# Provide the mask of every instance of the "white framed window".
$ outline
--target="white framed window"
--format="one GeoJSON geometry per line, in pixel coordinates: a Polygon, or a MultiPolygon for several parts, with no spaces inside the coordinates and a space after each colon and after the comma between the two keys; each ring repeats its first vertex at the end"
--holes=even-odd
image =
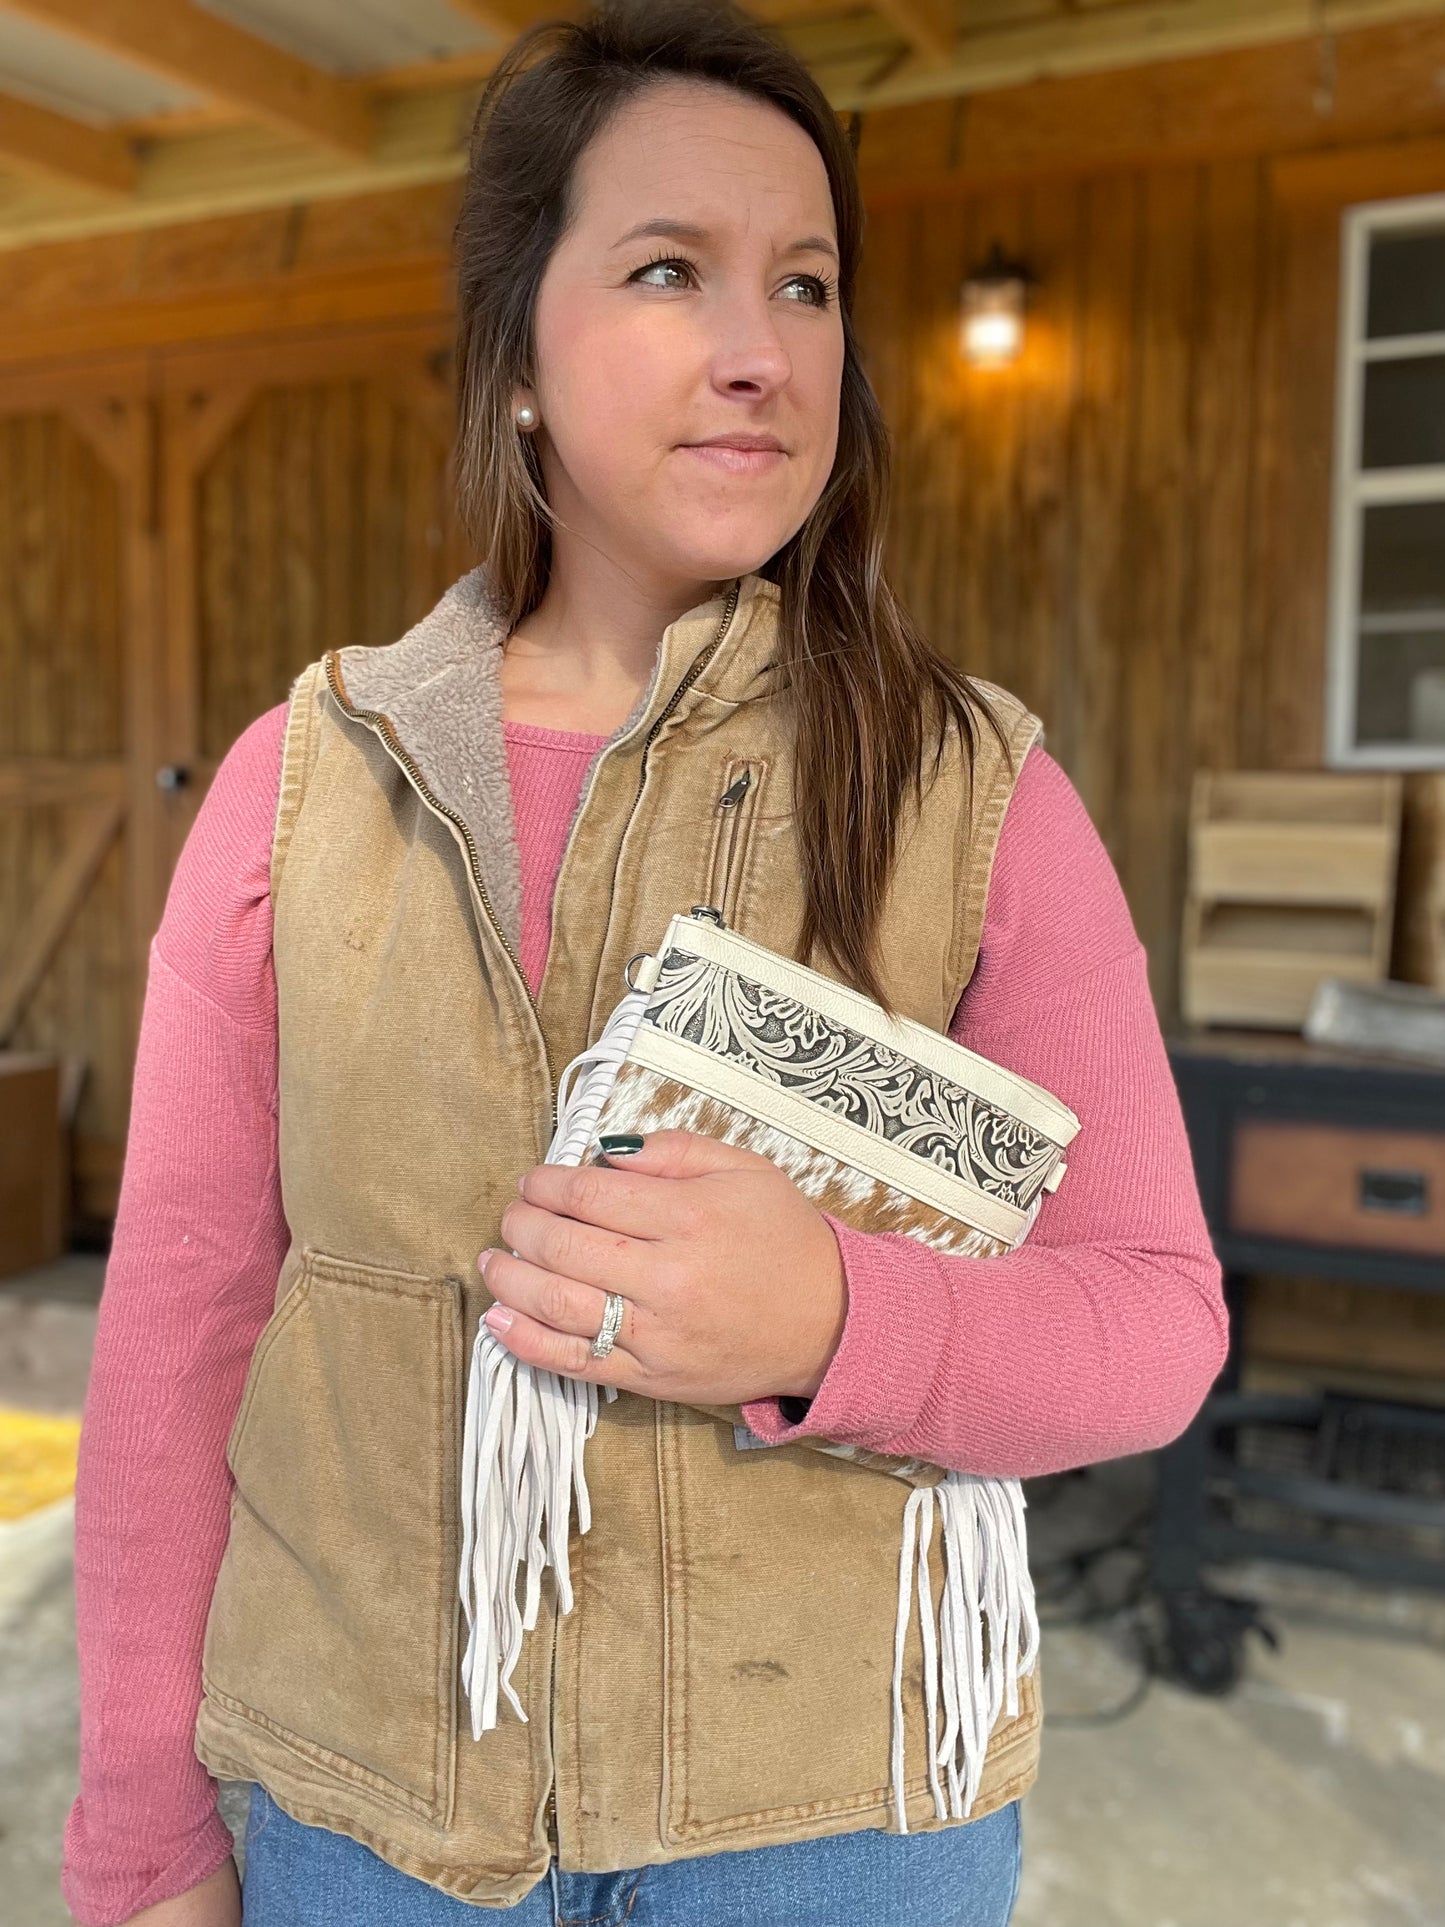
{"type": "Polygon", "coordinates": [[[1325,760],[1329,766],[1406,769],[1445,767],[1445,194],[1357,205],[1343,215],[1342,278],[1337,386],[1325,760]]]}

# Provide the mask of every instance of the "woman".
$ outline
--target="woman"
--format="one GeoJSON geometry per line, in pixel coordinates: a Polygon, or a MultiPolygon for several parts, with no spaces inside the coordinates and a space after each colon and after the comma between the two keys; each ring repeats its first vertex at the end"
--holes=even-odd
{"type": "Polygon", "coordinates": [[[1137,939],[1108,858],[1025,706],[935,656],[883,579],[887,442],[850,327],[862,219],[849,147],[808,73],[746,20],[719,6],[625,5],[522,36],[482,100],[459,231],[460,495],[485,562],[394,646],[331,653],[232,747],[196,820],[153,949],[123,1190],[83,1434],[77,1528],[83,1772],[66,1839],[65,1894],[86,1926],[235,1927],[243,1902],[211,1775],[254,1782],[243,1892],[247,1927],[459,1922],[488,1907],[527,1923],[988,1927],[1008,1921],[1020,1881],[1020,1801],[1037,1772],[1038,1690],[997,1726],[969,1817],[940,1819],[928,1791],[922,1706],[911,1708],[905,1831],[888,1804],[888,1699],[897,1569],[898,1481],[815,1450],[824,1440],[1014,1478],[1160,1445],[1189,1422],[1223,1358],[1221,1293],[1137,939]],[[1067,1182],[1019,1252],[979,1261],[841,1225],[759,1156],[668,1130],[585,1175],[545,1166],[554,1078],[616,1003],[622,963],[694,902],[1050,1087],[1084,1120],[1067,1182]],[[618,1387],[587,1450],[593,1522],[573,1543],[571,1612],[548,1593],[516,1674],[521,1707],[474,1740],[459,1716],[455,1522],[461,1367],[482,1315],[519,1359],[618,1387]],[[609,1292],[625,1311],[612,1350],[593,1355],[609,1292]]]}

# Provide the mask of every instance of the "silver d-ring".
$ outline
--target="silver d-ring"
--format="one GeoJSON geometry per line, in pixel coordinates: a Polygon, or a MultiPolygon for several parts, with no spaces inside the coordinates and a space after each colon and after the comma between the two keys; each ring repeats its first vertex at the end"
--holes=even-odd
{"type": "Polygon", "coordinates": [[[623,973],[625,981],[629,990],[634,991],[637,987],[633,982],[631,975],[632,966],[638,961],[647,958],[651,953],[642,951],[633,954],[627,961],[623,973]]]}

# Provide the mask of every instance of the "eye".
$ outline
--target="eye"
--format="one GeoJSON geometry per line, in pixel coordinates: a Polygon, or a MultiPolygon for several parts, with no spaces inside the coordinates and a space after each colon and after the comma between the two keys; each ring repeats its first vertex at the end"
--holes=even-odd
{"type": "MultiPolygon", "coordinates": [[[[629,282],[678,289],[695,279],[697,270],[696,263],[686,256],[657,256],[634,271],[628,278],[629,282]],[[660,277],[644,284],[644,277],[662,276],[673,274],[682,278],[669,281],[660,277]]],[[[790,278],[785,287],[805,290],[802,303],[823,311],[833,303],[836,290],[836,279],[818,275],[799,275],[790,278]]],[[[789,295],[789,300],[797,300],[796,296],[789,295]]]]}
{"type": "Polygon", "coordinates": [[[828,307],[832,302],[837,283],[831,278],[814,275],[803,275],[792,278],[788,285],[805,288],[809,292],[810,304],[822,309],[828,307]]]}
{"type": "MultiPolygon", "coordinates": [[[[659,270],[676,270],[686,276],[691,276],[695,270],[695,263],[684,257],[660,256],[646,263],[627,278],[632,282],[640,282],[643,276],[651,274],[659,270]]],[[[650,285],[676,287],[684,284],[677,282],[654,281],[650,285]]]]}

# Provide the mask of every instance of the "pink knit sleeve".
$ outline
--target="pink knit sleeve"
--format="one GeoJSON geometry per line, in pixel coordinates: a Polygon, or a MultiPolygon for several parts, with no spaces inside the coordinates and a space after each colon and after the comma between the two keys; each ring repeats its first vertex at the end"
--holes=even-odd
{"type": "Polygon", "coordinates": [[[741,1408],[752,1431],[774,1443],[813,1435],[988,1476],[1036,1476],[1163,1445],[1178,1435],[1197,1411],[1223,1362],[1227,1337],[1219,1267],[1204,1220],[1178,1097],[1150,994],[1145,959],[1114,868],[1066,772],[1037,745],[1026,754],[996,847],[978,964],[949,1027],[953,1039],[1050,1089],[1082,1120],[1059,1191],[1046,1196],[1027,1241],[1017,1250],[989,1260],[938,1254],[904,1234],[861,1233],[826,1213],[842,1253],[849,1302],[841,1341],[800,1423],[789,1424],[777,1399],[752,1400],[741,1408]]]}
{"type": "Polygon", "coordinates": [[[122,1184],[82,1425],[76,1496],[76,1596],[81,1695],[80,1788],[65,1825],[62,1892],[84,1927],[107,1927],[197,1884],[230,1856],[233,1838],[217,1810],[215,1784],[193,1752],[203,1633],[228,1528],[231,1476],[223,1453],[258,1333],[269,1316],[289,1236],[280,1202],[276,1150],[276,1014],[268,875],[285,715],[283,704],[252,723],[222,762],[182,851],[150,955],[122,1184]]]}

